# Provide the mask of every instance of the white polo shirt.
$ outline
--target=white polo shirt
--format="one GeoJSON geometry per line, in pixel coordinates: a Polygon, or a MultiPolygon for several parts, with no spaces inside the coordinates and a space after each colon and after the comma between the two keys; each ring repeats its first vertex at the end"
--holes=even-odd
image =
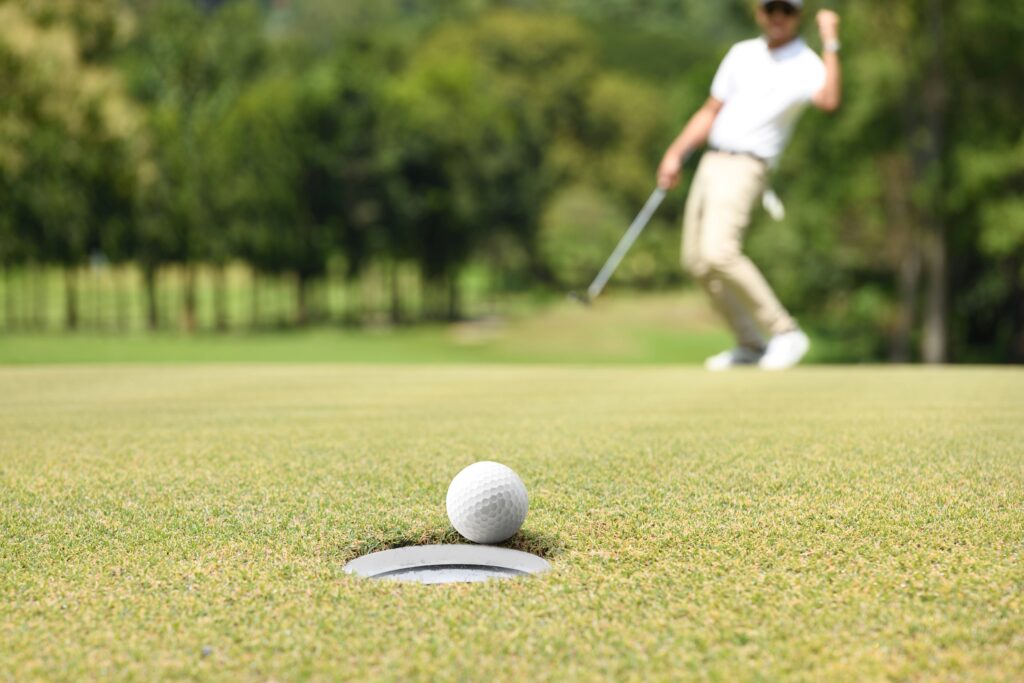
{"type": "Polygon", "coordinates": [[[731,48],[721,64],[712,83],[711,95],[724,103],[711,129],[709,144],[712,148],[755,155],[774,165],[787,144],[799,116],[825,84],[825,67],[820,57],[800,38],[774,50],[769,48],[765,37],[739,42],[731,48]]]}

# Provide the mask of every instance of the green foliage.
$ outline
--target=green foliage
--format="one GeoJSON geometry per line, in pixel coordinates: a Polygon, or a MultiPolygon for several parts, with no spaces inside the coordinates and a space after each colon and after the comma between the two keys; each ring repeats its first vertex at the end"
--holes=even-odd
{"type": "Polygon", "coordinates": [[[947,332],[956,356],[973,347],[987,351],[970,359],[1007,360],[1024,358],[992,320],[1024,320],[1013,301],[1022,285],[1017,274],[1021,257],[1014,201],[1022,188],[1020,133],[1012,118],[1024,105],[1017,83],[1024,77],[1020,60],[1008,59],[1010,36],[1024,37],[1024,23],[1019,9],[997,10],[993,3],[949,4],[920,2],[897,4],[877,2],[851,3],[840,7],[843,16],[845,97],[842,110],[831,118],[811,112],[802,123],[774,179],[790,211],[784,224],[755,227],[753,251],[786,301],[827,334],[847,344],[852,356],[868,350],[871,357],[903,356],[899,349],[922,342],[923,319],[936,316],[927,303],[943,287],[950,293],[937,324],[947,332]],[[934,258],[936,240],[948,254],[945,266],[934,258]],[[994,288],[992,272],[1001,284],[994,288]]]}
{"type": "Polygon", "coordinates": [[[9,2],[0,6],[0,60],[3,64],[3,88],[6,94],[0,109],[0,199],[5,214],[2,223],[10,234],[0,252],[2,259],[29,259],[75,266],[92,250],[105,246],[116,256],[124,253],[124,225],[130,221],[135,168],[130,137],[136,130],[136,115],[127,100],[118,74],[104,58],[113,50],[119,16],[117,3],[97,3],[86,9],[74,3],[52,2],[33,3],[9,2]]]}
{"type": "Polygon", "coordinates": [[[395,184],[399,197],[409,209],[406,218],[418,227],[413,236],[413,254],[423,265],[427,278],[449,278],[496,231],[508,231],[533,254],[540,214],[548,198],[567,177],[564,159],[574,158],[581,145],[578,132],[584,115],[584,96],[595,69],[582,29],[571,20],[554,21],[516,13],[500,12],[438,30],[413,56],[408,67],[389,90],[397,116],[384,137],[392,142],[391,171],[399,178],[395,184]]]}
{"type": "MultiPolygon", "coordinates": [[[[303,260],[298,252],[304,246],[295,237],[298,231],[311,225],[301,191],[302,149],[299,143],[300,85],[287,74],[266,77],[249,87],[228,113],[218,146],[224,168],[236,171],[229,177],[225,176],[222,195],[227,209],[234,217],[241,254],[257,268],[270,272],[281,272],[303,260]]],[[[323,245],[311,244],[313,249],[323,245]]]]}
{"type": "MultiPolygon", "coordinates": [[[[320,279],[335,262],[353,278],[373,267],[416,267],[428,286],[447,293],[447,315],[457,315],[460,274],[468,264],[492,264],[508,287],[584,281],[649,193],[662,150],[706,96],[713,72],[730,42],[754,34],[750,2],[451,0],[440,2],[294,0],[285,4],[249,2],[12,0],[0,4],[0,81],[8,95],[0,106],[0,260],[11,264],[29,259],[75,267],[97,249],[116,261],[139,261],[152,281],[162,263],[221,264],[240,257],[269,272],[320,279]]],[[[835,1],[843,18],[845,102],[837,116],[808,113],[773,180],[789,207],[785,222],[753,226],[749,249],[794,313],[829,339],[839,358],[949,357],[976,360],[1024,360],[1024,238],[1020,197],[1024,187],[1024,150],[1019,123],[1024,64],[1016,57],[1024,31],[1024,10],[994,3],[835,1]]],[[[679,281],[677,220],[684,196],[675,192],[622,267],[615,283],[662,287],[679,281]]],[[[813,46],[816,39],[809,2],[805,33],[813,46]]],[[[391,296],[398,311],[399,288],[394,275],[391,296]]]]}
{"type": "Polygon", "coordinates": [[[102,62],[115,55],[131,20],[118,0],[91,0],[87,2],[72,0],[43,0],[25,1],[10,3],[20,7],[37,26],[44,29],[65,28],[75,35],[75,52],[83,62],[102,62]]]}
{"type": "Polygon", "coordinates": [[[242,2],[226,5],[209,18],[188,0],[157,3],[141,13],[139,28],[128,56],[128,69],[134,94],[150,108],[149,175],[140,197],[143,214],[140,219],[140,256],[151,264],[175,261],[209,260],[222,263],[232,251],[224,225],[231,220],[221,211],[225,202],[217,193],[235,170],[218,164],[218,147],[227,110],[252,78],[261,71],[266,52],[262,42],[262,16],[254,4],[242,2]]]}
{"type": "Polygon", "coordinates": [[[606,195],[586,186],[574,186],[567,189],[551,202],[543,221],[543,228],[539,237],[541,254],[563,286],[574,288],[585,288],[596,274],[622,235],[624,225],[628,225],[629,218],[611,202],[606,195]]]}

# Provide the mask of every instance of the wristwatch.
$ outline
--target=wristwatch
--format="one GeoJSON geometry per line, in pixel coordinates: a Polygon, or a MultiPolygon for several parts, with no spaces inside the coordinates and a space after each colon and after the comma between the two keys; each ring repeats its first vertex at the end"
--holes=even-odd
{"type": "Polygon", "coordinates": [[[832,39],[827,41],[823,45],[824,52],[837,53],[841,50],[841,42],[837,39],[832,39]]]}

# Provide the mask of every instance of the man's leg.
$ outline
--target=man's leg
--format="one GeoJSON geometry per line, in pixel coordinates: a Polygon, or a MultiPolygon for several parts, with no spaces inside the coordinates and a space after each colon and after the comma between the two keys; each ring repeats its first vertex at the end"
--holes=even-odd
{"type": "Polygon", "coordinates": [[[784,308],[758,268],[742,252],[742,241],[757,199],[763,190],[766,170],[764,164],[750,157],[717,155],[713,171],[707,175],[699,251],[711,276],[722,281],[724,291],[730,291],[738,301],[740,307],[747,310],[761,328],[771,335],[779,335],[797,328],[796,322],[784,308]]]}
{"type": "Polygon", "coordinates": [[[763,335],[755,320],[749,312],[744,302],[726,281],[709,272],[698,279],[703,289],[708,294],[714,310],[727,322],[736,337],[738,345],[746,349],[759,353],[763,352],[766,345],[763,335]]]}
{"type": "Polygon", "coordinates": [[[702,252],[702,235],[707,196],[706,191],[708,187],[707,176],[715,171],[714,157],[706,154],[695,175],[687,201],[684,218],[682,245],[682,263],[685,269],[694,276],[708,295],[714,309],[729,325],[733,331],[740,347],[749,350],[752,358],[764,351],[765,342],[755,321],[734,289],[719,276],[711,271],[702,252]]]}
{"type": "Polygon", "coordinates": [[[721,278],[724,290],[734,292],[742,305],[771,336],[763,354],[757,362],[762,369],[779,370],[791,367],[799,362],[809,349],[810,341],[783,306],[759,270],[742,252],[742,240],[757,198],[764,187],[765,165],[749,157],[719,155],[716,172],[707,176],[703,209],[700,250],[709,274],[721,278]]]}

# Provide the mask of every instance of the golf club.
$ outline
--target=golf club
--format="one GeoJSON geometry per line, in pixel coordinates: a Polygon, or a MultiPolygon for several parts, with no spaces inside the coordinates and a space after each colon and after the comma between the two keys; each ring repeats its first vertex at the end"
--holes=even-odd
{"type": "Polygon", "coordinates": [[[611,255],[585,293],[573,292],[569,294],[570,298],[584,304],[589,304],[600,295],[608,281],[614,273],[624,257],[646,226],[666,195],[666,191],[660,187],[656,187],[642,209],[621,239],[611,255]]]}

